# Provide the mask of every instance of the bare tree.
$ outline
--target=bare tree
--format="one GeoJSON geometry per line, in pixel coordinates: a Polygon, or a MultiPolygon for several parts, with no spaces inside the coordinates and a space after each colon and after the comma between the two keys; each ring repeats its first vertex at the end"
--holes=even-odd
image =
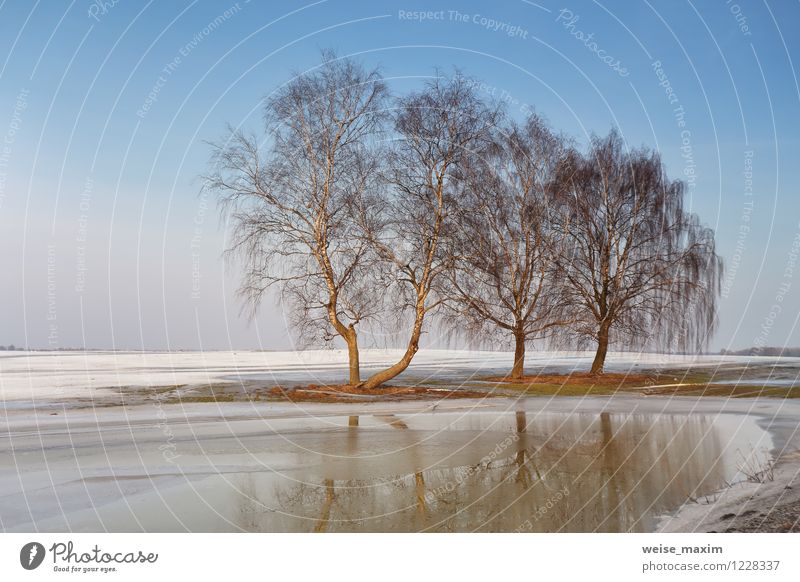
{"type": "Polygon", "coordinates": [[[357,233],[360,214],[372,212],[362,198],[378,184],[380,155],[375,142],[385,119],[386,86],[377,71],[367,71],[351,59],[340,59],[326,52],[319,68],[296,77],[268,97],[265,108],[266,137],[260,138],[235,130],[226,142],[215,146],[211,172],[204,185],[219,196],[234,226],[229,251],[243,260],[244,272],[240,293],[255,310],[267,289],[278,286],[286,303],[291,307],[303,339],[321,336],[329,341],[338,336],[347,344],[349,359],[349,383],[360,384],[357,324],[375,317],[381,305],[381,289],[371,283],[371,257],[367,240],[357,233]]]}
{"type": "Polygon", "coordinates": [[[390,160],[392,168],[389,177],[392,187],[387,192],[384,204],[386,211],[373,221],[363,220],[364,231],[375,251],[385,262],[389,277],[395,281],[393,296],[399,312],[410,316],[410,332],[405,352],[394,365],[373,375],[363,384],[367,388],[379,386],[406,370],[418,350],[426,316],[441,305],[443,298],[439,292],[441,279],[453,258],[443,243],[443,238],[450,227],[458,177],[471,153],[485,146],[497,117],[496,111],[488,107],[477,95],[474,82],[457,73],[451,77],[440,76],[429,82],[423,91],[411,94],[398,100],[394,123],[398,138],[390,160]]]}
{"type": "Polygon", "coordinates": [[[683,349],[700,347],[707,342],[716,322],[716,300],[720,290],[722,263],[715,251],[714,231],[699,224],[697,216],[684,210],[684,183],[668,179],[659,156],[645,149],[628,151],[618,133],[612,131],[606,138],[593,138],[588,156],[573,155],[571,163],[565,165],[563,179],[571,194],[561,208],[561,229],[569,243],[569,252],[557,257],[578,322],[572,329],[581,336],[597,341],[597,353],[590,369],[593,374],[602,374],[609,344],[616,341],[627,347],[664,346],[683,349]]]}
{"type": "Polygon", "coordinates": [[[426,318],[450,299],[457,299],[456,312],[471,331],[495,328],[513,335],[516,350],[512,377],[523,376],[525,343],[569,322],[569,332],[598,342],[592,373],[601,373],[610,341],[633,346],[669,343],[671,347],[702,346],[714,326],[722,264],[714,249],[714,231],[701,226],[696,216],[683,210],[684,184],[667,179],[659,157],[645,150],[626,152],[617,133],[593,141],[589,156],[564,151],[564,142],[534,116],[522,127],[511,124],[504,135],[496,131],[499,111],[478,96],[475,83],[459,74],[434,79],[421,91],[398,99],[392,119],[397,139],[391,147],[381,146],[386,127],[388,91],[379,74],[325,52],[321,66],[288,82],[265,101],[266,136],[235,131],[213,151],[212,169],[203,186],[218,195],[233,226],[229,253],[243,260],[244,270],[240,292],[254,312],[268,289],[278,286],[304,341],[342,339],[349,350],[349,383],[371,389],[403,373],[418,350],[426,318]],[[357,326],[379,321],[386,327],[388,314],[409,325],[406,349],[397,363],[361,382],[357,326]]]}
{"type": "Polygon", "coordinates": [[[544,337],[550,329],[569,322],[561,284],[554,272],[554,255],[560,251],[560,234],[554,227],[552,215],[559,192],[558,172],[565,152],[564,139],[552,132],[538,116],[531,115],[524,126],[511,124],[496,132],[492,146],[481,156],[476,156],[465,170],[459,205],[458,226],[453,231],[455,260],[449,273],[452,321],[458,326],[465,324],[472,335],[483,335],[496,331],[513,338],[515,349],[514,362],[510,377],[517,379],[523,377],[526,343],[531,340],[544,337]]]}

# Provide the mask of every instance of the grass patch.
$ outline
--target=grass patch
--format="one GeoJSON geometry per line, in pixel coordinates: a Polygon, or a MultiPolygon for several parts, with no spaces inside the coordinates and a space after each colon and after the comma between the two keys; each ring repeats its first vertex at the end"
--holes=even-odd
{"type": "Polygon", "coordinates": [[[564,375],[558,374],[543,374],[526,376],[520,379],[514,379],[507,377],[486,378],[487,382],[495,382],[497,390],[506,390],[532,396],[571,396],[608,395],[627,391],[640,393],[648,387],[673,383],[677,382],[678,376],[638,372],[634,373],[610,373],[595,375],[579,372],[564,375]]]}
{"type": "MultiPolygon", "coordinates": [[[[628,373],[610,373],[594,376],[581,371],[568,374],[539,373],[516,379],[497,377],[441,378],[414,376],[406,378],[404,386],[387,385],[368,391],[345,385],[308,385],[284,387],[264,384],[256,381],[195,385],[179,385],[115,388],[115,399],[88,402],[87,406],[151,403],[155,400],[163,404],[285,401],[328,402],[349,402],[415,400],[440,400],[456,398],[517,397],[557,397],[608,396],[619,393],[646,396],[671,396],[800,399],[800,386],[789,387],[759,384],[763,379],[777,376],[772,365],[737,365],[691,368],[637,368],[628,373]]],[[[794,380],[796,368],[792,368],[782,374],[794,380]]]]}
{"type": "Polygon", "coordinates": [[[561,385],[550,383],[525,383],[503,382],[497,386],[497,391],[506,391],[529,396],[576,396],[599,395],[610,395],[618,392],[621,390],[610,385],[580,384],[567,384],[561,385]]]}
{"type": "Polygon", "coordinates": [[[495,392],[504,392],[510,395],[541,396],[584,396],[597,395],[602,396],[620,393],[637,394],[647,396],[669,396],[673,395],[742,398],[764,397],[786,399],[800,398],[800,386],[790,387],[741,382],[719,383],[711,383],[717,375],[711,370],[698,370],[662,369],[657,371],[639,371],[629,374],[609,373],[595,376],[585,373],[574,373],[566,375],[546,374],[525,377],[516,381],[507,377],[487,378],[486,381],[495,383],[495,392]]]}
{"type": "Polygon", "coordinates": [[[786,399],[800,398],[800,387],[786,387],[739,384],[706,384],[691,386],[681,386],[649,389],[642,392],[647,395],[673,395],[696,396],[706,396],[736,398],[763,397],[786,399]]]}

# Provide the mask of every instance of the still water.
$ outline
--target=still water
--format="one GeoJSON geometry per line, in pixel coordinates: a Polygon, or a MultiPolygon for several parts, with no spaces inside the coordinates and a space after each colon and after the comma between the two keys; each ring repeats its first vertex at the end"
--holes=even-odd
{"type": "Polygon", "coordinates": [[[653,416],[529,414],[519,412],[507,414],[423,415],[408,418],[392,415],[363,418],[350,416],[347,429],[333,439],[317,464],[285,473],[281,478],[257,473],[239,477],[234,524],[249,531],[539,531],[648,531],[654,528],[657,516],[676,509],[688,499],[698,499],[744,477],[738,470],[737,460],[754,450],[752,441],[761,436],[740,419],[699,417],[653,416]],[[377,422],[387,425],[391,431],[369,429],[377,422]]]}
{"type": "Polygon", "coordinates": [[[170,438],[174,459],[165,464],[163,427],[104,427],[101,433],[72,429],[68,448],[56,432],[16,438],[15,459],[20,484],[18,492],[0,497],[0,514],[9,530],[90,531],[223,531],[306,532],[476,531],[575,532],[653,531],[659,519],[689,500],[708,503],[707,495],[742,479],[743,458],[772,446],[767,434],[748,416],[484,411],[474,409],[458,412],[436,411],[254,420],[241,423],[208,421],[171,426],[170,438]]]}

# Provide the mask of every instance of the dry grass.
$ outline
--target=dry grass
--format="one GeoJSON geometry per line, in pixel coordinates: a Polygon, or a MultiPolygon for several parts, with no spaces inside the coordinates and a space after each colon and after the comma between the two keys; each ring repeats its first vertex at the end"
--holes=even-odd
{"type": "Polygon", "coordinates": [[[491,377],[484,380],[498,383],[497,389],[532,396],[569,396],[610,395],[616,393],[632,393],[648,396],[706,396],[736,398],[761,397],[786,398],[800,398],[800,387],[786,387],[739,383],[710,383],[712,375],[697,371],[666,371],[661,373],[607,373],[600,375],[577,372],[565,375],[553,374],[528,375],[518,379],[506,377],[491,377]]]}
{"type": "Polygon", "coordinates": [[[560,374],[544,374],[523,376],[522,378],[500,377],[487,378],[488,381],[513,383],[518,384],[555,384],[563,386],[570,385],[617,386],[632,384],[641,385],[654,384],[659,381],[659,376],[648,374],[635,374],[615,373],[595,374],[574,372],[566,375],[560,374]]]}

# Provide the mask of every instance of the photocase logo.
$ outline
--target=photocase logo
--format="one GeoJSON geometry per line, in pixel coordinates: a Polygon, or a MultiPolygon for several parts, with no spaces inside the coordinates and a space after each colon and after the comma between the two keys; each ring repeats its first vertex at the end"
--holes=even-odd
{"type": "Polygon", "coordinates": [[[23,568],[27,570],[32,570],[37,568],[43,561],[45,557],[45,549],[43,545],[37,542],[29,542],[23,546],[20,552],[20,562],[23,568]]]}

